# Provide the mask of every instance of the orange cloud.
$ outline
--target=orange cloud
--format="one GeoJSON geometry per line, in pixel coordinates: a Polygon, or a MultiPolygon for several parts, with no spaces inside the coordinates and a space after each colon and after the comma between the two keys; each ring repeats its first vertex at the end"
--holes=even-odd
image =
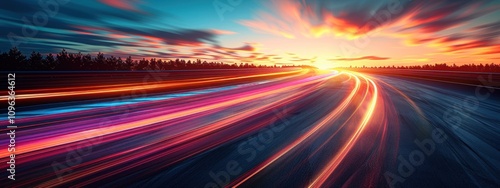
{"type": "MultiPolygon", "coordinates": [[[[500,54],[500,45],[496,46],[490,48],[483,53],[481,54],[500,54]]],[[[499,59],[500,59],[500,58],[496,58],[499,59]]]]}
{"type": "Polygon", "coordinates": [[[331,59],[329,60],[336,61],[350,61],[367,60],[386,60],[391,58],[386,57],[370,56],[362,56],[364,57],[350,58],[343,58],[331,59]]]}
{"type": "Polygon", "coordinates": [[[227,35],[236,34],[236,32],[225,30],[214,29],[211,31],[215,34],[220,35],[227,35]]]}

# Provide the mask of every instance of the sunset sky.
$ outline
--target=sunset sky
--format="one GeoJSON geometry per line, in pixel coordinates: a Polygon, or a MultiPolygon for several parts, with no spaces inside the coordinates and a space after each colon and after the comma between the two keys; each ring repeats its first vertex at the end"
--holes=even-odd
{"type": "Polygon", "coordinates": [[[433,63],[497,63],[500,59],[500,1],[439,0],[433,1],[399,0],[381,1],[358,0],[274,0],[270,1],[244,0],[167,0],[163,1],[143,0],[91,0],[87,1],[55,0],[42,0],[41,2],[54,2],[47,8],[35,1],[1,1],[0,6],[0,51],[3,52],[15,45],[24,52],[38,51],[42,53],[58,53],[63,47],[71,52],[78,52],[94,54],[98,52],[123,57],[131,55],[135,58],[150,57],[169,59],[175,58],[212,60],[228,62],[245,62],[271,65],[278,63],[306,64],[320,67],[355,66],[413,65],[433,63]],[[11,38],[21,42],[12,43],[11,38]]]}

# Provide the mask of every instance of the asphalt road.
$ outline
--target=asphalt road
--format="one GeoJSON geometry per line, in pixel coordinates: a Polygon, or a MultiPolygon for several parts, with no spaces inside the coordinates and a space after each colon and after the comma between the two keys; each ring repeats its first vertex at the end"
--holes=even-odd
{"type": "MultiPolygon", "coordinates": [[[[343,71],[293,70],[278,73],[245,71],[228,73],[222,69],[224,76],[216,72],[184,77],[164,81],[160,80],[137,87],[138,83],[132,84],[108,82],[99,84],[84,81],[89,77],[81,76],[82,84],[59,83],[62,87],[50,88],[51,79],[30,80],[31,86],[17,93],[20,101],[31,101],[18,108],[17,115],[16,181],[5,186],[31,186],[170,187],[306,187],[500,187],[500,181],[500,112],[500,79],[494,74],[467,75],[468,81],[432,76],[449,74],[436,72],[412,73],[413,76],[343,71]]],[[[0,158],[7,160],[9,153],[2,148],[0,158]]],[[[8,172],[3,171],[1,184],[5,183],[8,172]]],[[[9,143],[7,136],[1,136],[1,143],[9,143]]],[[[7,127],[7,122],[2,120],[1,127],[7,127]]],[[[462,73],[453,73],[456,79],[462,73]]],[[[1,168],[9,168],[4,162],[1,168]]],[[[45,77],[40,73],[36,77],[45,77]]]]}

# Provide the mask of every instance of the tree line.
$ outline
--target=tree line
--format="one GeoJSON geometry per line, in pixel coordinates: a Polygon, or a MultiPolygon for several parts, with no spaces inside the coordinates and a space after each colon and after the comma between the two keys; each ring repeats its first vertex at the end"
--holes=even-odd
{"type": "MultiPolygon", "coordinates": [[[[256,65],[247,63],[241,63],[238,65],[237,63],[229,64],[221,62],[212,62],[202,61],[198,59],[194,61],[189,60],[187,61],[181,59],[169,60],[155,59],[157,58],[135,60],[130,56],[125,59],[118,57],[111,56],[105,57],[105,54],[99,52],[94,58],[91,54],[73,53],[69,53],[64,49],[59,53],[54,55],[50,53],[44,56],[38,52],[32,52],[29,57],[25,56],[21,51],[14,47],[7,52],[0,53],[0,62],[3,70],[10,70],[14,71],[18,70],[25,71],[45,71],[49,70],[62,71],[119,71],[164,70],[177,70],[200,69],[226,69],[249,68],[277,68],[277,66],[256,65]]],[[[288,67],[295,67],[293,66],[285,66],[288,67]]]]}
{"type": "Polygon", "coordinates": [[[401,69],[424,70],[437,70],[454,71],[458,71],[481,72],[500,72],[500,64],[496,64],[492,63],[488,64],[472,64],[474,63],[468,64],[459,65],[454,64],[450,65],[444,63],[439,64],[437,63],[435,64],[416,65],[412,66],[369,66],[371,67],[364,66],[360,67],[356,66],[355,67],[351,66],[347,68],[350,69],[401,69]]]}
{"type": "MultiPolygon", "coordinates": [[[[51,70],[60,71],[131,71],[154,70],[178,70],[201,69],[227,69],[250,68],[288,68],[301,67],[312,68],[312,66],[302,65],[287,65],[277,66],[257,65],[246,63],[235,63],[231,64],[220,62],[212,62],[202,61],[198,59],[193,61],[189,60],[188,61],[180,59],[170,60],[165,60],[153,58],[149,59],[134,60],[130,55],[125,59],[118,57],[111,56],[105,57],[105,54],[99,52],[94,58],[91,54],[73,53],[69,53],[64,49],[60,52],[54,55],[50,53],[44,56],[38,52],[32,52],[29,57],[25,56],[21,51],[14,47],[7,52],[0,53],[0,62],[1,70],[18,71],[47,71],[51,70]]],[[[490,64],[465,64],[458,66],[454,64],[450,65],[444,63],[440,64],[432,64],[408,66],[381,66],[343,67],[350,69],[404,69],[427,70],[471,71],[476,72],[500,72],[500,65],[492,63],[490,64]]]]}

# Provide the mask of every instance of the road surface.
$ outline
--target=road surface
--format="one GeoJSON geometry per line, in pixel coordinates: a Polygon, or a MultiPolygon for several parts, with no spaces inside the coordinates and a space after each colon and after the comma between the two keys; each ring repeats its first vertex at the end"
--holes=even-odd
{"type": "MultiPolygon", "coordinates": [[[[293,70],[285,72],[231,72],[223,74],[216,73],[166,80],[158,79],[150,83],[119,84],[108,81],[99,82],[83,76],[79,86],[44,78],[44,73],[30,78],[30,84],[24,88],[20,86],[17,96],[20,105],[17,110],[16,128],[16,181],[10,181],[6,186],[29,186],[50,187],[54,186],[147,187],[339,187],[500,187],[500,95],[498,75],[492,74],[480,75],[480,85],[422,76],[407,76],[345,71],[293,70]],[[49,85],[62,86],[54,89],[49,85]]],[[[3,160],[10,156],[6,149],[1,149],[0,155],[3,160]]],[[[2,132],[6,132],[7,121],[2,121],[2,132]]],[[[9,143],[8,138],[3,136],[0,143],[9,143]]],[[[179,74],[164,72],[159,75],[179,74]]],[[[123,76],[122,80],[134,78],[123,76]]],[[[197,75],[191,72],[185,75],[197,75]]]]}

